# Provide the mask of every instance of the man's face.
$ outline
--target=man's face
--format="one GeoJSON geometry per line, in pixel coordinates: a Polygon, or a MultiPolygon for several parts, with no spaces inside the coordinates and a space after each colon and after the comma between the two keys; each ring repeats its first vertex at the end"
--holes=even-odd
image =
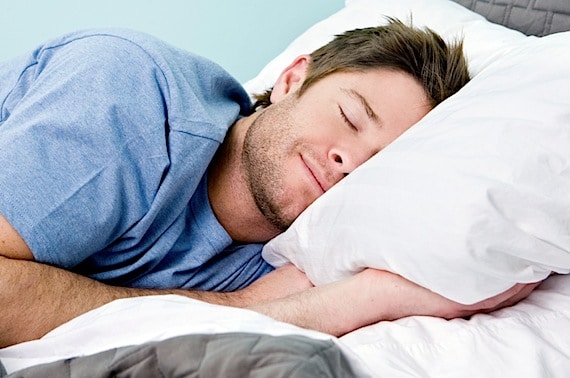
{"type": "Polygon", "coordinates": [[[245,177],[259,209],[272,224],[283,231],[315,200],[357,167],[381,150],[423,117],[431,109],[423,88],[409,74],[385,69],[376,69],[364,72],[345,72],[332,74],[315,83],[300,97],[292,92],[262,111],[249,128],[245,137],[243,155],[245,177]]]}

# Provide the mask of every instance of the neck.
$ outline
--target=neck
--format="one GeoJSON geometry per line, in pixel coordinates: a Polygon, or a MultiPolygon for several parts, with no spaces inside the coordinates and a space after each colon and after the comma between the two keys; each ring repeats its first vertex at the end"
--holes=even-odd
{"type": "Polygon", "coordinates": [[[255,112],[252,116],[239,119],[230,129],[224,141],[218,150],[209,167],[208,178],[208,194],[211,206],[217,219],[234,241],[243,242],[264,242],[277,235],[280,231],[268,222],[256,205],[246,180],[242,162],[242,149],[245,136],[251,122],[259,115],[255,112]]]}

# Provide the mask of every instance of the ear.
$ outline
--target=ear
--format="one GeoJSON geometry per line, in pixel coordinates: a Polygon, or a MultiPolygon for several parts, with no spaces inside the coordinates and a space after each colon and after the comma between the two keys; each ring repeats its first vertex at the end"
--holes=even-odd
{"type": "Polygon", "coordinates": [[[278,78],[274,86],[270,97],[271,103],[275,103],[279,101],[289,94],[300,88],[305,79],[308,67],[311,61],[310,55],[301,55],[296,58],[288,67],[284,69],[278,78]]]}

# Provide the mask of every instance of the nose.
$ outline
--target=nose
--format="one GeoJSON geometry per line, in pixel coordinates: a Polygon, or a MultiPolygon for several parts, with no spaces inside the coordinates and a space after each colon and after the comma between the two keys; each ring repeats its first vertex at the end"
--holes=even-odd
{"type": "Polygon", "coordinates": [[[335,171],[345,177],[355,169],[366,161],[375,154],[378,150],[361,146],[357,147],[347,148],[339,148],[331,149],[329,153],[329,159],[332,161],[335,171]]]}

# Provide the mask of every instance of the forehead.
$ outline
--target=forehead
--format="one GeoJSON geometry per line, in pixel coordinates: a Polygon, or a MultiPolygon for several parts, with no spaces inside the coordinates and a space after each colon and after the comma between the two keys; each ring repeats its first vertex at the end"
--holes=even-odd
{"type": "Polygon", "coordinates": [[[396,85],[399,87],[403,86],[408,89],[414,88],[418,90],[427,97],[427,93],[423,88],[420,82],[410,74],[404,71],[396,69],[379,67],[380,68],[372,68],[364,70],[345,70],[332,73],[320,79],[321,84],[328,85],[333,85],[341,83],[352,83],[362,88],[366,88],[375,87],[379,89],[388,86],[396,85]]]}

